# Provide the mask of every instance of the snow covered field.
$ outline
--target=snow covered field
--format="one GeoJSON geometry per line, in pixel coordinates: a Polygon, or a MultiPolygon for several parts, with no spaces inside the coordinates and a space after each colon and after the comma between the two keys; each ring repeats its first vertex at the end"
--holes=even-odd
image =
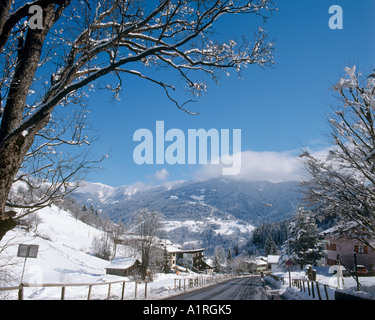
{"type": "MultiPolygon", "coordinates": [[[[276,276],[285,278],[285,283],[278,282],[268,276],[265,278],[267,283],[273,288],[278,288],[284,299],[297,300],[320,300],[316,292],[314,297],[308,294],[307,286],[305,291],[293,286],[289,287],[289,272],[279,272],[274,274],[276,276]]],[[[375,277],[359,277],[359,280],[362,285],[359,293],[356,289],[357,287],[356,281],[351,277],[345,277],[340,279],[339,284],[339,290],[354,295],[368,299],[372,299],[375,300],[375,277]]],[[[334,300],[335,292],[338,287],[338,281],[337,276],[329,273],[329,269],[325,267],[313,267],[317,272],[317,277],[316,279],[319,284],[322,297],[322,300],[327,300],[325,291],[324,290],[324,285],[327,285],[327,292],[330,300],[334,300]]],[[[298,272],[294,271],[290,273],[292,279],[302,279],[307,280],[306,272],[302,271],[298,272]]]]}
{"type": "MultiPolygon", "coordinates": [[[[0,287],[19,286],[25,259],[17,257],[18,244],[33,244],[40,245],[37,258],[28,258],[26,262],[23,283],[36,284],[48,284],[107,283],[117,281],[126,281],[124,299],[135,299],[135,283],[128,278],[106,274],[105,268],[110,262],[96,257],[91,254],[91,247],[94,239],[102,236],[102,231],[75,219],[70,213],[53,206],[39,211],[38,215],[42,221],[38,225],[36,230],[28,232],[20,228],[15,229],[8,233],[2,241],[0,249],[0,287]]],[[[182,287],[185,279],[200,277],[206,277],[207,283],[209,279],[207,275],[199,275],[191,273],[169,274],[157,274],[152,282],[148,283],[147,290],[147,299],[158,299],[180,293],[175,287],[180,282],[174,279],[180,279],[182,287]]],[[[52,300],[61,298],[61,287],[32,287],[24,289],[24,300],[52,300]]],[[[278,287],[285,298],[311,300],[312,297],[295,287],[289,288],[287,281],[283,284],[275,282],[271,277],[265,277],[272,287],[278,287]]],[[[328,291],[329,297],[333,300],[337,284],[337,277],[329,274],[327,268],[317,268],[317,280],[321,285],[325,284],[329,285],[328,291]]],[[[89,286],[65,287],[65,300],[75,299],[87,300],[89,286]]],[[[375,277],[359,278],[363,284],[360,295],[375,298],[375,277]]],[[[90,299],[107,299],[109,285],[92,286],[90,299]]],[[[120,299],[122,292],[122,282],[111,285],[110,299],[120,299]]],[[[0,292],[0,299],[17,299],[18,290],[0,292]]],[[[344,277],[344,288],[355,290],[356,286],[355,282],[352,278],[344,277]]],[[[145,289],[145,284],[137,284],[137,299],[144,299],[145,289]]],[[[306,272],[292,272],[292,278],[306,279],[306,272]]],[[[288,273],[277,273],[276,275],[288,279],[288,273]]]]}
{"type": "MultiPolygon", "coordinates": [[[[37,258],[28,258],[26,262],[23,283],[36,284],[56,284],[99,283],[126,280],[124,299],[135,299],[135,283],[131,282],[129,278],[106,274],[105,268],[110,262],[96,257],[91,254],[91,248],[94,238],[99,238],[103,232],[76,219],[69,213],[53,205],[51,208],[44,208],[37,213],[42,220],[37,227],[36,231],[28,232],[20,228],[15,229],[7,233],[1,244],[0,255],[1,275],[6,274],[0,277],[0,287],[18,286],[21,281],[22,270],[25,262],[25,258],[17,258],[18,244],[27,244],[40,245],[37,258]]],[[[157,274],[153,282],[148,284],[147,293],[147,299],[155,299],[174,294],[175,278],[184,279],[198,277],[197,273],[168,274],[157,274]]],[[[61,299],[61,287],[41,288],[27,286],[24,290],[24,300],[61,299]]],[[[87,299],[89,286],[65,288],[65,299],[87,299]]],[[[91,299],[106,299],[108,295],[108,285],[92,286],[91,299]]],[[[111,284],[110,299],[117,299],[121,297],[122,291],[122,283],[111,284]]],[[[0,299],[17,299],[18,291],[0,292],[0,299]]],[[[137,299],[144,298],[145,284],[137,284],[137,299]]]]}

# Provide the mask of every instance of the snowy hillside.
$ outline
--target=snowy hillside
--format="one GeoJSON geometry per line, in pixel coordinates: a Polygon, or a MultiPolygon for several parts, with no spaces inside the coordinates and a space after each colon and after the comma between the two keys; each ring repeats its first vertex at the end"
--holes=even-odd
{"type": "MultiPolygon", "coordinates": [[[[98,283],[130,279],[112,275],[107,275],[105,268],[111,262],[94,257],[91,253],[91,247],[95,237],[100,238],[103,232],[76,219],[69,213],[53,205],[51,208],[44,208],[36,213],[42,220],[33,231],[28,232],[21,228],[17,228],[7,233],[1,243],[0,256],[1,265],[0,270],[0,287],[18,286],[21,281],[22,271],[25,259],[17,257],[18,244],[27,244],[40,245],[37,258],[27,258],[23,283],[39,284],[80,283],[98,283]]],[[[168,294],[173,287],[176,275],[172,274],[166,275],[161,274],[156,276],[154,283],[150,284],[149,293],[155,295],[168,294]]],[[[61,288],[24,288],[24,299],[38,300],[43,299],[59,299],[61,294],[61,288]]],[[[87,299],[87,287],[72,287],[66,289],[66,299],[87,299]]],[[[106,299],[108,286],[98,286],[93,289],[93,298],[106,299]]],[[[129,282],[126,287],[125,298],[134,298],[134,282],[129,282]]],[[[0,299],[17,299],[17,290],[4,293],[0,293],[0,299]]],[[[112,294],[118,297],[121,293],[121,284],[113,285],[112,294]]]]}
{"type": "Polygon", "coordinates": [[[115,188],[97,183],[87,183],[73,192],[72,196],[80,203],[93,206],[102,210],[114,221],[127,221],[133,212],[145,207],[161,212],[166,220],[176,221],[193,220],[203,220],[210,216],[225,219],[234,219],[254,225],[264,222],[277,222],[289,217],[294,213],[296,205],[301,201],[301,196],[297,182],[292,181],[288,182],[276,183],[265,181],[241,181],[230,179],[212,179],[205,181],[191,181],[181,182],[171,185],[149,186],[141,185],[123,186],[115,188]],[[273,204],[267,207],[263,204],[273,204]]]}
{"type": "MultiPolygon", "coordinates": [[[[90,254],[90,249],[93,239],[102,235],[100,231],[77,220],[68,213],[53,205],[51,208],[45,208],[36,213],[42,221],[37,227],[36,231],[31,232],[27,232],[21,228],[17,228],[7,233],[1,244],[7,248],[1,254],[2,259],[9,259],[7,270],[9,275],[1,286],[11,286],[20,284],[24,258],[17,258],[18,243],[39,245],[38,255],[36,259],[28,258],[26,264],[25,272],[23,280],[24,283],[49,283],[92,282],[107,280],[111,279],[105,273],[105,267],[109,262],[95,257],[90,254]]],[[[49,294],[45,289],[39,292],[35,291],[29,298],[41,299],[49,294]]]]}

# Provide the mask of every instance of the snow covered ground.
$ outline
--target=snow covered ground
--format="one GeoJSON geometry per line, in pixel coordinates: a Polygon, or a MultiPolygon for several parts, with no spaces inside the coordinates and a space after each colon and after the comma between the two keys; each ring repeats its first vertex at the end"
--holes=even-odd
{"type": "MultiPolygon", "coordinates": [[[[17,257],[18,244],[27,244],[40,245],[37,258],[28,258],[26,262],[23,283],[36,284],[56,284],[99,283],[126,280],[125,289],[125,299],[135,299],[135,283],[131,282],[129,278],[106,274],[105,268],[110,262],[96,257],[91,254],[91,248],[94,238],[100,238],[103,232],[78,220],[69,213],[53,205],[51,208],[45,208],[37,212],[42,221],[33,232],[28,232],[21,228],[17,228],[7,233],[5,237],[0,244],[0,287],[18,286],[21,282],[21,277],[25,259],[17,257]]],[[[147,285],[147,299],[155,299],[174,294],[175,278],[184,279],[198,277],[197,273],[168,274],[157,274],[153,282],[147,285]]],[[[24,291],[24,300],[61,299],[61,288],[51,287],[46,288],[26,287],[24,291]]],[[[89,286],[82,287],[65,287],[65,299],[87,299],[89,286]]],[[[92,286],[91,299],[106,299],[108,295],[108,285],[92,286]]],[[[118,299],[122,293],[122,283],[111,284],[110,299],[118,299]]],[[[0,299],[17,299],[18,291],[0,292],[0,299]]],[[[137,299],[144,298],[145,284],[137,284],[137,299]]]]}
{"type": "MultiPolygon", "coordinates": [[[[317,277],[316,279],[319,284],[322,300],[327,300],[324,285],[327,285],[327,291],[329,300],[335,300],[335,291],[337,290],[368,299],[375,300],[375,277],[359,277],[359,280],[362,284],[360,292],[356,291],[357,285],[355,281],[352,277],[340,278],[338,287],[338,280],[337,276],[329,273],[329,268],[323,267],[313,267],[317,272],[317,277]]],[[[276,281],[272,278],[266,275],[265,280],[271,288],[278,288],[284,299],[291,300],[319,300],[319,296],[315,290],[315,297],[308,293],[307,284],[306,287],[306,291],[301,290],[297,287],[293,286],[289,287],[289,272],[278,272],[273,275],[279,277],[283,277],[285,281],[284,285],[280,281],[276,281]]],[[[302,271],[295,271],[291,272],[291,279],[302,279],[307,280],[306,272],[302,271]]]]}
{"type": "MultiPolygon", "coordinates": [[[[47,284],[108,283],[114,281],[126,281],[125,288],[125,299],[135,299],[135,283],[128,278],[106,274],[105,268],[110,262],[96,257],[91,254],[91,248],[94,238],[101,238],[103,232],[78,220],[69,213],[54,206],[50,208],[44,208],[37,213],[42,221],[38,224],[37,229],[30,232],[17,228],[9,232],[0,243],[0,287],[19,286],[25,259],[17,257],[18,244],[32,244],[40,245],[37,258],[28,258],[26,262],[23,283],[36,284],[47,284]]],[[[157,274],[154,279],[147,287],[147,299],[158,299],[180,293],[179,291],[175,291],[175,279],[181,279],[182,287],[185,279],[198,277],[195,273],[183,273],[177,274],[157,274]]],[[[24,288],[24,300],[44,300],[61,299],[61,288],[50,287],[44,288],[36,287],[24,288]]],[[[283,284],[275,282],[272,278],[266,277],[271,287],[279,287],[284,298],[309,300],[313,298],[296,287],[289,288],[288,283],[283,284]]],[[[317,268],[317,279],[320,284],[328,284],[329,299],[333,299],[337,284],[337,277],[329,274],[327,268],[317,268]]],[[[89,286],[81,287],[67,287],[65,291],[65,299],[87,299],[89,286]]],[[[365,277],[360,295],[375,298],[375,277],[365,277]]],[[[92,286],[91,299],[106,299],[108,295],[108,285],[92,286]]],[[[120,299],[122,292],[122,282],[111,285],[110,299],[120,299]]],[[[0,292],[0,299],[17,299],[18,291],[0,292]]],[[[355,289],[356,283],[350,278],[344,277],[344,283],[345,289],[355,289]]],[[[137,299],[144,299],[145,284],[137,284],[137,299]]],[[[292,278],[306,279],[305,272],[292,272],[292,278]]],[[[288,273],[277,273],[276,275],[288,279],[288,273]]],[[[198,275],[205,277],[208,282],[208,275],[198,275]]],[[[177,280],[176,285],[180,285],[177,280]]]]}

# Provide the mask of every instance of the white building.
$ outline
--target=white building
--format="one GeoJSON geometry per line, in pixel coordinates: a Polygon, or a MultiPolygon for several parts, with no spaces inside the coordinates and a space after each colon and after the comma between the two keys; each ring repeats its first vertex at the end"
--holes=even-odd
{"type": "Polygon", "coordinates": [[[282,271],[279,266],[279,262],[280,256],[278,255],[268,255],[267,258],[268,269],[271,273],[280,272],[282,271]]]}

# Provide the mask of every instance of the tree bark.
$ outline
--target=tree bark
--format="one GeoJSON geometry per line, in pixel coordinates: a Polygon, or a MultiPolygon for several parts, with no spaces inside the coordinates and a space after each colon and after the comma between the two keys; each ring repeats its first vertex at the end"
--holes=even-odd
{"type": "Polygon", "coordinates": [[[19,170],[28,151],[33,143],[36,133],[48,123],[47,117],[27,130],[16,135],[11,134],[21,123],[28,93],[40,60],[43,44],[47,34],[54,23],[54,3],[43,9],[44,24],[42,30],[28,30],[23,50],[19,54],[18,59],[19,59],[9,93],[1,123],[0,134],[0,239],[1,241],[6,232],[14,228],[16,222],[6,211],[6,203],[15,177],[19,170]]]}

